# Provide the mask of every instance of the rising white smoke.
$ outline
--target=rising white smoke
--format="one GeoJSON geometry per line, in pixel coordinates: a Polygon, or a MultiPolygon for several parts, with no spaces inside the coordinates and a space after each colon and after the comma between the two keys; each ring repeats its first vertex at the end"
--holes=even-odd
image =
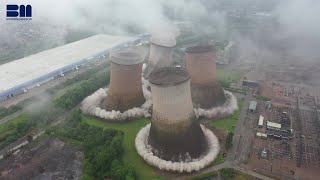
{"type": "Polygon", "coordinates": [[[160,170],[164,170],[182,172],[187,172],[198,171],[208,165],[216,158],[219,153],[220,149],[219,143],[217,137],[208,129],[201,125],[202,130],[207,140],[209,150],[198,159],[193,159],[187,162],[174,162],[161,159],[152,153],[152,147],[147,143],[149,135],[150,129],[151,124],[149,124],[140,130],[136,137],[135,143],[136,149],[139,155],[150,165],[159,168],[160,170]]]}
{"type": "Polygon", "coordinates": [[[197,117],[213,118],[218,117],[223,117],[228,116],[232,114],[236,111],[238,110],[238,105],[236,97],[230,92],[225,90],[224,90],[225,94],[226,94],[227,100],[224,105],[216,107],[209,109],[194,108],[194,110],[196,114],[197,117]]]}
{"type": "Polygon", "coordinates": [[[139,117],[149,117],[151,116],[149,112],[150,109],[152,105],[152,98],[151,93],[148,89],[150,83],[143,78],[142,79],[142,88],[144,97],[146,101],[145,102],[141,107],[135,107],[126,111],[122,113],[119,111],[111,110],[113,111],[108,111],[100,107],[102,101],[107,97],[108,89],[106,88],[102,88],[86,98],[84,100],[82,103],[81,109],[83,113],[101,118],[113,121],[123,121],[139,117]]]}

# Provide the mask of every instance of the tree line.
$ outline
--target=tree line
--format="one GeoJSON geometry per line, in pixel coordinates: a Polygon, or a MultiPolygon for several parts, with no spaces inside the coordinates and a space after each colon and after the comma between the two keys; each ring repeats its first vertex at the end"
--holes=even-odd
{"type": "Polygon", "coordinates": [[[68,90],[65,94],[54,100],[55,105],[58,107],[69,110],[71,109],[77,105],[86,97],[93,93],[98,89],[106,86],[109,82],[109,69],[106,69],[91,76],[88,80],[84,80],[82,81],[74,87],[68,90]]]}

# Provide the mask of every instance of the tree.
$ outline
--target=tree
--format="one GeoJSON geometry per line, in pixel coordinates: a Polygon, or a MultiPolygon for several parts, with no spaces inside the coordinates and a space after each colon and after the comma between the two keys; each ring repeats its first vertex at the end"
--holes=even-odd
{"type": "Polygon", "coordinates": [[[232,146],[232,141],[234,134],[233,132],[229,132],[226,139],[226,150],[229,150],[232,146]]]}

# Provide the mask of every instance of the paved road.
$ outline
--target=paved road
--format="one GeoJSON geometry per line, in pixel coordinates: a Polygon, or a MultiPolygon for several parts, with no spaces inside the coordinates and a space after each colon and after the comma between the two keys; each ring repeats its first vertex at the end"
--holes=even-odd
{"type": "Polygon", "coordinates": [[[246,118],[250,101],[252,97],[252,93],[248,92],[245,97],[242,109],[241,110],[239,118],[237,122],[236,127],[234,132],[233,143],[232,149],[229,152],[227,157],[227,161],[235,161],[239,163],[245,160],[248,155],[250,151],[252,138],[251,139],[252,134],[249,132],[251,131],[250,126],[250,122],[246,122],[246,118]]]}
{"type": "Polygon", "coordinates": [[[247,170],[241,167],[237,166],[233,166],[233,168],[237,170],[250,175],[257,178],[264,180],[274,180],[274,179],[263,175],[255,172],[253,171],[247,170]]]}
{"type": "Polygon", "coordinates": [[[217,171],[224,168],[232,168],[238,171],[242,172],[246,174],[248,174],[259,179],[266,180],[275,180],[271,178],[255,172],[253,171],[247,170],[237,165],[236,164],[229,161],[227,161],[223,163],[203,170],[192,174],[188,174],[183,176],[180,176],[174,179],[185,180],[190,179],[198,176],[203,174],[207,174],[208,173],[217,171]]]}

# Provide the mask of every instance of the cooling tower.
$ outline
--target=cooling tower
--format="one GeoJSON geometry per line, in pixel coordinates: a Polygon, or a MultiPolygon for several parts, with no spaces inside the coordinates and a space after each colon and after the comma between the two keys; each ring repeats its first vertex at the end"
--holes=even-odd
{"type": "Polygon", "coordinates": [[[177,162],[178,161],[193,158],[198,158],[207,148],[207,143],[194,112],[191,99],[190,86],[190,77],[186,71],[181,68],[169,67],[161,68],[151,73],[149,77],[153,101],[153,114],[148,142],[154,149],[154,153],[158,155],[160,158],[177,162]]]}
{"type": "Polygon", "coordinates": [[[215,51],[213,46],[209,45],[205,45],[203,46],[193,46],[186,49],[185,62],[187,70],[191,77],[191,91],[192,99],[193,103],[196,108],[200,108],[207,109],[212,107],[221,105],[225,103],[226,99],[223,89],[219,85],[216,80],[216,56],[215,51]]]}
{"type": "Polygon", "coordinates": [[[175,36],[173,35],[153,35],[150,40],[151,43],[150,48],[149,58],[148,62],[147,67],[144,73],[144,77],[148,77],[151,72],[157,69],[170,66],[173,64],[172,55],[173,57],[174,48],[176,44],[175,36]]]}
{"type": "Polygon", "coordinates": [[[123,50],[110,54],[111,67],[110,76],[110,83],[107,97],[105,103],[105,108],[109,111],[114,110],[118,110],[123,112],[134,107],[139,107],[143,104],[145,100],[143,95],[141,78],[142,68],[142,63],[144,59],[142,55],[137,52],[133,50],[123,50]]]}

